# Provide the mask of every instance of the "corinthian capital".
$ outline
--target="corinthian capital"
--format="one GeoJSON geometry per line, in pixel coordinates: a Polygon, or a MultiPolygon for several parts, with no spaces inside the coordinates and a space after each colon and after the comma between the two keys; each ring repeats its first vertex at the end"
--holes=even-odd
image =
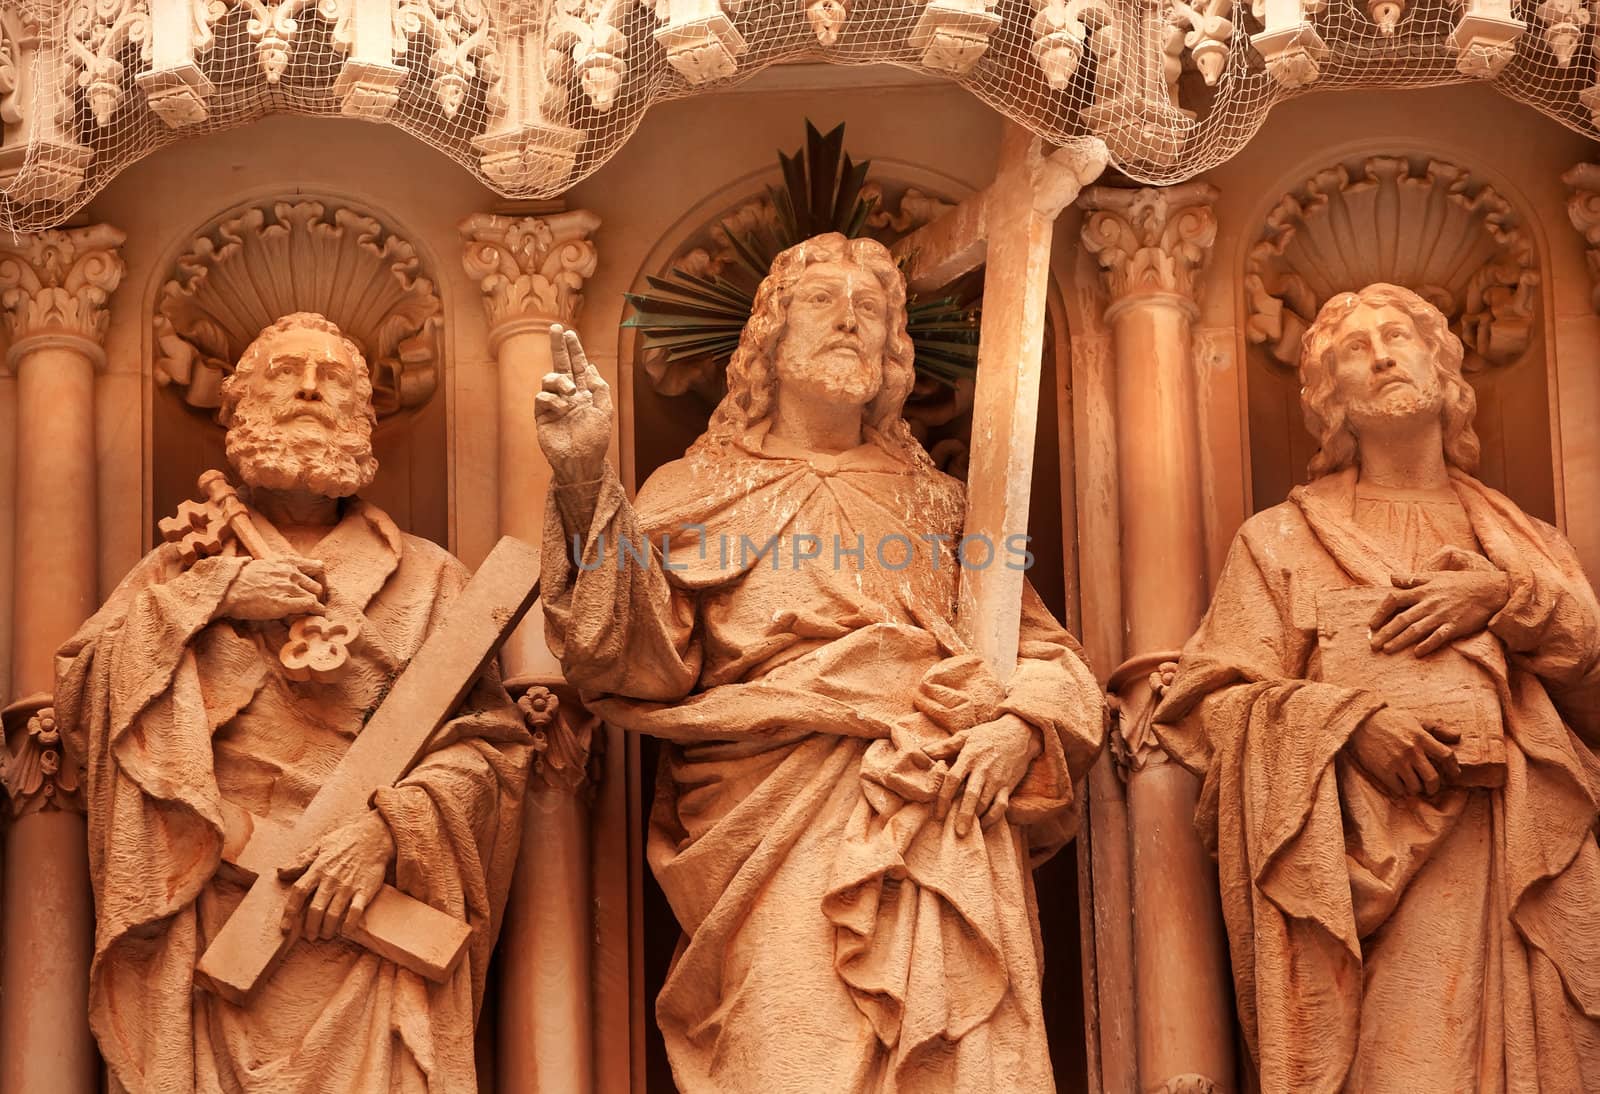
{"type": "Polygon", "coordinates": [[[541,216],[514,217],[484,214],[470,216],[458,226],[465,243],[463,262],[467,274],[479,281],[488,320],[496,332],[508,324],[530,322],[572,324],[581,305],[583,284],[597,269],[598,251],[589,236],[601,223],[593,212],[578,210],[541,216]]]}
{"type": "Polygon", "coordinates": [[[100,347],[109,319],[109,299],[124,277],[125,265],[119,253],[125,234],[105,224],[73,229],[53,229],[0,240],[0,309],[13,346],[25,339],[41,335],[74,336],[100,347]]]}
{"type": "Polygon", "coordinates": [[[1085,190],[1079,204],[1087,210],[1081,233],[1085,248],[1098,260],[1113,305],[1140,295],[1166,294],[1194,300],[1197,277],[1208,259],[1218,228],[1212,206],[1219,194],[1214,187],[1203,183],[1188,183],[1172,187],[1125,189],[1097,186],[1085,190]]]}
{"type": "Polygon", "coordinates": [[[82,811],[80,764],[67,753],[48,693],[15,702],[3,712],[4,742],[0,749],[0,785],[9,799],[12,818],[36,812],[56,810],[82,811]]]}

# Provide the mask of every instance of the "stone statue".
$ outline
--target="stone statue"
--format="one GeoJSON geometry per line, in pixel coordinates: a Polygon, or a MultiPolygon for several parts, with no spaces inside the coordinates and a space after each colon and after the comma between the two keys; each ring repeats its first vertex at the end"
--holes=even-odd
{"type": "Polygon", "coordinates": [[[1196,823],[1217,858],[1241,1021],[1265,1092],[1600,1090],[1600,811],[1600,607],[1565,538],[1471,476],[1479,455],[1473,390],[1461,376],[1462,346],[1439,311],[1409,290],[1377,283],[1330,300],[1305,336],[1300,372],[1306,424],[1319,442],[1308,485],[1246,522],[1235,539],[1208,615],[1187,646],[1155,717],[1158,736],[1174,757],[1204,779],[1196,823]]]}
{"type": "MultiPolygon", "coordinates": [[[[1039,941],[1029,867],[1070,835],[1074,785],[1102,744],[1103,698],[1075,643],[1027,590],[1019,666],[1005,686],[954,630],[959,553],[977,565],[983,549],[962,550],[963,486],[935,469],[901,417],[914,378],[902,278],[883,245],[830,233],[788,249],[774,260],[727,372],[728,393],[687,455],[655,472],[631,506],[605,456],[612,429],[611,395],[571,332],[552,331],[556,368],[537,397],[538,436],[554,470],[545,541],[543,594],[550,645],[595,712],[614,725],[666,739],[647,855],[685,933],[655,1009],[680,1090],[711,1091],[1053,1091],[1041,1012],[1039,941]]],[[[1023,563],[992,549],[993,565],[1023,563]]]]}
{"type": "Polygon", "coordinates": [[[227,457],[245,486],[245,507],[232,502],[265,546],[255,558],[235,542],[186,566],[183,543],[167,542],[147,556],[58,656],[57,713],[86,759],[89,842],[97,921],[90,996],[91,1023],[116,1089],[138,1092],[475,1092],[474,1023],[516,853],[529,737],[493,673],[481,678],[406,777],[372,795],[369,807],[327,834],[281,875],[295,880],[284,927],[299,938],[241,1006],[197,983],[196,964],[239,905],[247,884],[231,866],[247,836],[290,824],[323,785],[340,777],[339,762],[466,580],[464,568],[436,545],[400,532],[386,514],[355,496],[373,478],[371,380],[359,349],[322,316],[298,312],[275,321],[244,353],[222,391],[227,457]],[[463,924],[465,956],[436,983],[351,940],[387,879],[401,904],[425,903],[463,924]],[[342,670],[320,679],[286,667],[287,618],[343,618],[357,632],[342,670]]]}

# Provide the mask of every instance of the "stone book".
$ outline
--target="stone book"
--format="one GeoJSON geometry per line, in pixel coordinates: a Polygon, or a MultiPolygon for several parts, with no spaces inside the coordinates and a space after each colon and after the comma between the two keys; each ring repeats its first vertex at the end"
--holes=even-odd
{"type": "Polygon", "coordinates": [[[1392,589],[1378,585],[1323,591],[1317,597],[1318,645],[1321,681],[1372,690],[1383,696],[1391,706],[1410,712],[1427,725],[1437,725],[1461,734],[1454,751],[1461,770],[1455,786],[1496,787],[1504,784],[1505,766],[1504,732],[1498,688],[1483,660],[1504,659],[1498,641],[1486,633],[1460,643],[1451,643],[1423,657],[1417,657],[1414,646],[1391,653],[1372,648],[1370,620],[1392,589]],[[1482,659],[1469,656],[1462,647],[1471,647],[1482,659]]]}

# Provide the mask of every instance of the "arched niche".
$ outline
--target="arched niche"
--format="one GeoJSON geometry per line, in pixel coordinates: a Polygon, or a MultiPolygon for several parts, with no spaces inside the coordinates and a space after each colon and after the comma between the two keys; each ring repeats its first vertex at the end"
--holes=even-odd
{"type": "Polygon", "coordinates": [[[1300,180],[1275,202],[1259,232],[1245,243],[1241,275],[1254,510],[1259,511],[1285,499],[1292,486],[1304,482],[1316,445],[1303,424],[1296,371],[1302,335],[1323,304],[1337,294],[1381,280],[1409,287],[1440,308],[1466,349],[1464,372],[1479,397],[1475,426],[1483,446],[1479,476],[1534,515],[1555,523],[1558,509],[1542,267],[1536,228],[1503,188],[1468,166],[1448,158],[1401,151],[1340,157],[1300,180]]]}
{"type": "Polygon", "coordinates": [[[388,512],[402,529],[447,546],[449,522],[446,408],[441,386],[445,340],[439,336],[445,310],[432,263],[392,219],[357,201],[331,195],[297,194],[256,198],[219,212],[179,243],[159,267],[147,318],[154,385],[151,402],[151,527],[193,493],[200,471],[226,465],[223,429],[216,417],[221,383],[251,339],[277,317],[299,310],[325,314],[361,347],[373,379],[378,422],[372,441],[381,470],[364,495],[388,512]]]}

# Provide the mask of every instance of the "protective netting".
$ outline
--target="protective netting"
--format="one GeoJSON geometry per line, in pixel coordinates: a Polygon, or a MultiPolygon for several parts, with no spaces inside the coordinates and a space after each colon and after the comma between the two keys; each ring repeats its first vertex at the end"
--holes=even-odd
{"type": "Polygon", "coordinates": [[[1181,181],[1221,163],[1245,145],[1275,103],[1306,90],[1434,85],[1488,77],[1503,91],[1585,134],[1600,135],[1587,102],[1596,100],[1595,27],[1583,0],[1471,0],[1466,11],[1439,0],[1330,0],[1315,10],[1303,0],[1263,0],[1258,11],[1215,0],[1193,7],[1177,0],[901,0],[613,0],[26,0],[0,10],[0,106],[12,174],[0,204],[0,221],[13,230],[32,230],[62,222],[131,162],[171,142],[278,113],[357,116],[393,124],[441,150],[508,197],[552,197],[598,168],[628,139],[651,104],[747,78],[769,64],[793,60],[895,64],[956,79],[985,102],[1056,144],[1100,135],[1125,175],[1154,185],[1181,181]]]}

